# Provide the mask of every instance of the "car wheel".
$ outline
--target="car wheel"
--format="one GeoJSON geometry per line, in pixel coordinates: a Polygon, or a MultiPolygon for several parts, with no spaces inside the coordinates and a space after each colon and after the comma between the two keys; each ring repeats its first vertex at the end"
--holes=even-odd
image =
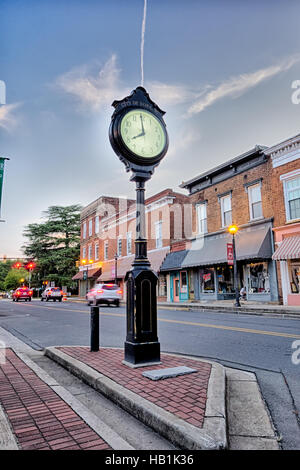
{"type": "Polygon", "coordinates": [[[46,302],[50,301],[49,300],[48,296],[46,299],[46,302]]]}
{"type": "Polygon", "coordinates": [[[116,307],[119,307],[120,304],[119,301],[116,301],[115,304],[116,307]]]}
{"type": "Polygon", "coordinates": [[[31,298],[28,299],[30,303],[31,299],[31,298]]]}
{"type": "Polygon", "coordinates": [[[61,297],[58,299],[60,303],[61,301],[62,303],[62,297],[61,297]]]}
{"type": "Polygon", "coordinates": [[[14,302],[15,300],[13,297],[12,301],[14,302]]]}
{"type": "Polygon", "coordinates": [[[56,302],[56,298],[54,298],[53,301],[56,302]]]}
{"type": "Polygon", "coordinates": [[[20,299],[16,299],[16,302],[20,301],[18,300],[20,299]]]}
{"type": "Polygon", "coordinates": [[[42,302],[44,300],[42,296],[41,299],[42,302]]]}

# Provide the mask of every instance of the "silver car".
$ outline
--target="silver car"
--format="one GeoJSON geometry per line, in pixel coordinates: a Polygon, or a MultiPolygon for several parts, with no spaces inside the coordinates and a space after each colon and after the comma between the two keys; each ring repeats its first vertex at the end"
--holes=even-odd
{"type": "Polygon", "coordinates": [[[63,293],[61,289],[58,287],[48,287],[42,292],[41,297],[41,301],[45,300],[46,301],[52,300],[54,301],[59,300],[57,301],[61,302],[63,297],[63,293]]]}
{"type": "Polygon", "coordinates": [[[107,284],[101,283],[103,284],[96,284],[94,288],[89,291],[86,296],[87,301],[89,305],[93,304],[96,305],[103,304],[112,305],[112,304],[117,306],[115,307],[119,307],[120,302],[123,293],[119,286],[115,284],[107,284]]]}

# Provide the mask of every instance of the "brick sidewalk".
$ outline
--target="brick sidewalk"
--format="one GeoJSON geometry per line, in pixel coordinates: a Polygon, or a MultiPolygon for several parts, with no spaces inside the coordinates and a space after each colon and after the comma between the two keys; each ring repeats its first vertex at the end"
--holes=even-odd
{"type": "Polygon", "coordinates": [[[82,449],[80,450],[110,449],[109,445],[94,431],[44,382],[10,349],[6,349],[6,360],[4,364],[0,364],[0,403],[6,414],[21,450],[37,449],[54,450],[61,449],[65,450],[82,449]]]}
{"type": "Polygon", "coordinates": [[[58,347],[57,349],[82,362],[96,370],[111,379],[118,384],[135,393],[147,400],[193,425],[200,428],[203,426],[207,397],[207,391],[209,379],[211,371],[211,364],[204,362],[162,354],[161,359],[162,364],[154,366],[133,369],[122,364],[124,354],[122,350],[111,348],[101,348],[99,352],[95,352],[91,353],[88,347],[58,347]],[[197,369],[197,373],[156,381],[152,381],[142,376],[143,371],[172,367],[185,366],[197,369]]]}

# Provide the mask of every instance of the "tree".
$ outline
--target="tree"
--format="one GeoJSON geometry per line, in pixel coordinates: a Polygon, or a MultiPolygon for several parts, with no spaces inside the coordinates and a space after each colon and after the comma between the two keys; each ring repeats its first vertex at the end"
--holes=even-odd
{"type": "Polygon", "coordinates": [[[24,282],[28,280],[28,272],[23,268],[19,268],[21,269],[11,269],[7,274],[5,278],[4,283],[5,290],[9,290],[13,289],[14,290],[19,287],[20,287],[22,283],[21,279],[24,279],[24,282]]]}
{"type": "Polygon", "coordinates": [[[6,289],[4,283],[6,277],[11,268],[13,261],[9,260],[5,260],[7,261],[1,261],[0,264],[0,291],[4,291],[6,289]]]}
{"type": "Polygon", "coordinates": [[[34,223],[25,227],[24,234],[28,241],[23,248],[25,255],[32,259],[36,259],[37,267],[33,274],[32,280],[32,284],[38,285],[43,280],[55,281],[56,285],[71,287],[73,283],[72,278],[77,271],[76,266],[76,261],[79,257],[80,253],[80,214],[81,206],[77,205],[65,206],[51,206],[42,214],[46,221],[40,224],[34,223]]]}

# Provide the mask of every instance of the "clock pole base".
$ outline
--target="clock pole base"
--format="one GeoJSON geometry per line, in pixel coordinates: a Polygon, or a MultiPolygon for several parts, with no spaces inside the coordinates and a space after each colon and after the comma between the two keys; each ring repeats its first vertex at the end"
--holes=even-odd
{"type": "Polygon", "coordinates": [[[137,367],[144,367],[157,364],[161,364],[160,357],[160,342],[138,343],[133,343],[126,341],[124,345],[124,364],[134,368],[137,367]]]}

